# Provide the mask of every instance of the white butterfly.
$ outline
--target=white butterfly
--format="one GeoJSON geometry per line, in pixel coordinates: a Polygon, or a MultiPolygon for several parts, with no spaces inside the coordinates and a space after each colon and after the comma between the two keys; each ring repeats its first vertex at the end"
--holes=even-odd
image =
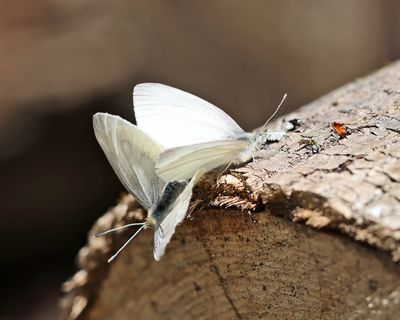
{"type": "MultiPolygon", "coordinates": [[[[166,148],[156,163],[156,174],[165,181],[170,181],[190,178],[201,168],[207,171],[222,165],[244,163],[251,159],[256,151],[268,141],[278,141],[284,136],[286,132],[258,132],[250,133],[246,132],[229,116],[219,108],[204,100],[189,93],[166,85],[155,83],[145,83],[135,86],[133,93],[133,99],[135,115],[138,126],[166,148]]],[[[275,112],[267,122],[276,114],[287,95],[285,95],[275,112]]]]}
{"type": "Polygon", "coordinates": [[[93,116],[93,123],[95,135],[106,156],[118,177],[126,189],[133,194],[143,207],[148,210],[146,221],[142,223],[134,223],[106,231],[100,235],[130,226],[140,226],[133,236],[110,258],[109,262],[115,258],[122,250],[142,229],[155,228],[153,254],[157,262],[163,255],[167,245],[175,231],[176,226],[185,218],[194,186],[201,174],[200,172],[194,175],[190,182],[184,181],[177,181],[166,184],[155,173],[155,165],[156,161],[164,149],[144,132],[134,125],[118,116],[102,113],[98,113],[93,116]]]}

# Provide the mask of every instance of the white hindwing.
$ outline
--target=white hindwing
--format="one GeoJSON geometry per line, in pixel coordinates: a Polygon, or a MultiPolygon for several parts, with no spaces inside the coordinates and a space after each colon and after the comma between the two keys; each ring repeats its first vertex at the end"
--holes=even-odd
{"type": "Polygon", "coordinates": [[[235,163],[239,154],[247,149],[250,146],[245,141],[233,140],[224,140],[220,141],[215,141],[204,143],[191,145],[170,149],[162,153],[159,160],[156,163],[156,174],[166,182],[191,178],[197,170],[202,169],[208,171],[223,165],[231,163],[235,163]]]}
{"type": "Polygon", "coordinates": [[[199,179],[204,172],[198,170],[183,191],[177,198],[171,206],[171,210],[155,231],[154,238],[154,247],[153,252],[155,260],[159,261],[162,256],[164,255],[166,247],[170,241],[175,231],[177,225],[181,223],[184,219],[187,213],[191,198],[192,194],[192,189],[199,179]]]}
{"type": "Polygon", "coordinates": [[[208,102],[187,92],[165,85],[157,83],[143,83],[134,87],[133,96],[135,116],[138,126],[151,136],[155,140],[166,148],[172,148],[192,144],[218,140],[235,139],[246,134],[233,119],[220,109],[208,102]]]}
{"type": "Polygon", "coordinates": [[[96,137],[107,158],[121,182],[128,191],[133,194],[147,210],[159,200],[161,190],[165,184],[155,174],[155,161],[163,150],[163,148],[155,142],[145,133],[129,122],[119,117],[105,113],[98,113],[93,116],[93,124],[96,137]]]}

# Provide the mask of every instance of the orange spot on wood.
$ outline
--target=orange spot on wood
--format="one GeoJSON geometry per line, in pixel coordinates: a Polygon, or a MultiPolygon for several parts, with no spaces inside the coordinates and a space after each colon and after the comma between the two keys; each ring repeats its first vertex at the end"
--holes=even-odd
{"type": "Polygon", "coordinates": [[[332,122],[332,127],[335,131],[340,137],[341,138],[345,138],[347,134],[346,126],[345,128],[346,123],[334,122],[336,121],[332,122]]]}

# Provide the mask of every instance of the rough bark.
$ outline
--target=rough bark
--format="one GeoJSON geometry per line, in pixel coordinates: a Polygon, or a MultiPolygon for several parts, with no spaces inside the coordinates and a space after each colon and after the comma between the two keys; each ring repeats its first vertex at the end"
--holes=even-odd
{"type": "Polygon", "coordinates": [[[130,235],[129,230],[105,238],[92,238],[93,233],[142,218],[144,213],[130,195],[122,198],[118,205],[97,221],[89,236],[88,245],[81,250],[78,257],[79,272],[63,286],[67,294],[63,301],[64,319],[236,319],[276,318],[295,319],[310,318],[333,319],[395,319],[400,312],[399,266],[400,257],[400,63],[395,63],[367,77],[345,86],[275,122],[274,127],[280,127],[289,119],[301,119],[300,126],[279,143],[268,145],[256,155],[256,161],[226,174],[217,181],[217,174],[209,174],[197,186],[192,200],[194,211],[178,229],[161,262],[154,262],[152,256],[152,232],[146,232],[113,263],[107,265],[107,258],[130,235]],[[332,121],[347,123],[347,136],[341,139],[331,126],[332,121]]]}

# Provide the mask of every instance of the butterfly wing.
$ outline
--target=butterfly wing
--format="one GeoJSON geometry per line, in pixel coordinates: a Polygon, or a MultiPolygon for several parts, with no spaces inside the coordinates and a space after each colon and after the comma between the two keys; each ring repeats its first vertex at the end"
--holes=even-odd
{"type": "Polygon", "coordinates": [[[159,160],[156,163],[156,174],[165,181],[183,180],[191,178],[197,170],[202,169],[206,172],[218,167],[232,162],[235,163],[239,154],[247,149],[249,146],[246,141],[232,140],[224,140],[220,141],[216,141],[191,145],[170,149],[162,153],[159,160]]]}
{"type": "Polygon", "coordinates": [[[209,141],[231,139],[236,139],[245,135],[245,133],[234,120],[219,108],[204,100],[191,94],[169,86],[157,83],[143,83],[135,86],[133,93],[134,108],[136,120],[139,127],[149,134],[153,139],[157,141],[166,148],[170,148],[209,141]]]}
{"type": "Polygon", "coordinates": [[[144,207],[148,209],[159,199],[160,193],[165,183],[155,175],[155,161],[163,150],[163,148],[155,142],[145,133],[129,122],[117,116],[104,113],[98,113],[93,116],[93,125],[96,138],[115,172],[121,182],[128,191],[133,194],[144,207]]]}
{"type": "Polygon", "coordinates": [[[159,261],[162,256],[164,255],[166,247],[170,241],[175,231],[177,225],[181,223],[184,219],[186,215],[189,206],[193,188],[203,173],[203,171],[198,171],[194,176],[189,183],[184,189],[171,206],[170,211],[158,227],[156,228],[154,236],[154,247],[153,252],[155,260],[159,261]]]}

